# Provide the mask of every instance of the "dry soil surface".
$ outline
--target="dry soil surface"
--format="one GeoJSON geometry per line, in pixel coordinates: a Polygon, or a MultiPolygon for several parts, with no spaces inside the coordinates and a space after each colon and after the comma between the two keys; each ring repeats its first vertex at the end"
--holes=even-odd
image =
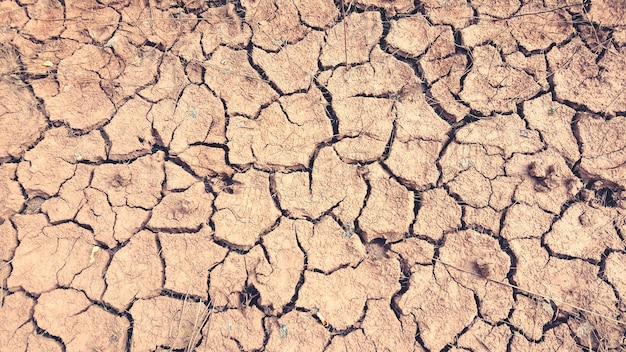
{"type": "Polygon", "coordinates": [[[605,0],[522,0],[243,0],[239,2],[212,0],[4,0],[0,8],[0,351],[623,351],[626,347],[626,2],[605,0]]]}

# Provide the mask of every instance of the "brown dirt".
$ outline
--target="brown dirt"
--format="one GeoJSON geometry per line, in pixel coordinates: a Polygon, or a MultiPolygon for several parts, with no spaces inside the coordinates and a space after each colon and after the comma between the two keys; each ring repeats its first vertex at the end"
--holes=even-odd
{"type": "Polygon", "coordinates": [[[626,351],[626,7],[620,1],[521,0],[384,0],[147,0],[25,0],[0,1],[0,310],[0,351],[626,351]]]}

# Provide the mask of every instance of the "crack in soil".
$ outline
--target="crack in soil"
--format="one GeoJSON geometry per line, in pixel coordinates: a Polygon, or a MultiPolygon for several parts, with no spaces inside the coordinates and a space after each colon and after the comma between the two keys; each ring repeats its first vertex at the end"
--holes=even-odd
{"type": "Polygon", "coordinates": [[[0,312],[11,319],[0,322],[0,345],[13,350],[256,350],[387,350],[410,351],[563,349],[589,351],[625,349],[626,234],[626,95],[620,67],[626,65],[626,7],[603,0],[563,5],[537,1],[512,1],[496,6],[487,1],[389,1],[273,0],[146,2],[123,1],[81,5],[59,1],[25,3],[9,0],[0,4],[6,44],[0,45],[0,90],[8,92],[0,109],[0,296],[0,312]]]}

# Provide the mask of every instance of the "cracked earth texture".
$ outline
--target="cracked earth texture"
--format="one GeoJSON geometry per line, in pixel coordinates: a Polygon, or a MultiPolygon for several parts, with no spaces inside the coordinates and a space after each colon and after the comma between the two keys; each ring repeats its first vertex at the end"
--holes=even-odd
{"type": "Polygon", "coordinates": [[[327,0],[101,0],[4,0],[0,8],[0,351],[625,351],[626,345],[626,6],[623,1],[523,0],[357,0],[344,2],[327,0]]]}

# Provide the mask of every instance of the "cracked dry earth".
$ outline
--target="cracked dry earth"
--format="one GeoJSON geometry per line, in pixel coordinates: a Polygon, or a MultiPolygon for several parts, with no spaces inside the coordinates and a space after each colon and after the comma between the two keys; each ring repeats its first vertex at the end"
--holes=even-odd
{"type": "Polygon", "coordinates": [[[625,350],[626,278],[626,4],[607,0],[591,0],[581,4],[568,0],[423,0],[357,0],[343,5],[329,0],[156,1],[6,0],[0,4],[0,351],[591,351],[625,350]]]}

